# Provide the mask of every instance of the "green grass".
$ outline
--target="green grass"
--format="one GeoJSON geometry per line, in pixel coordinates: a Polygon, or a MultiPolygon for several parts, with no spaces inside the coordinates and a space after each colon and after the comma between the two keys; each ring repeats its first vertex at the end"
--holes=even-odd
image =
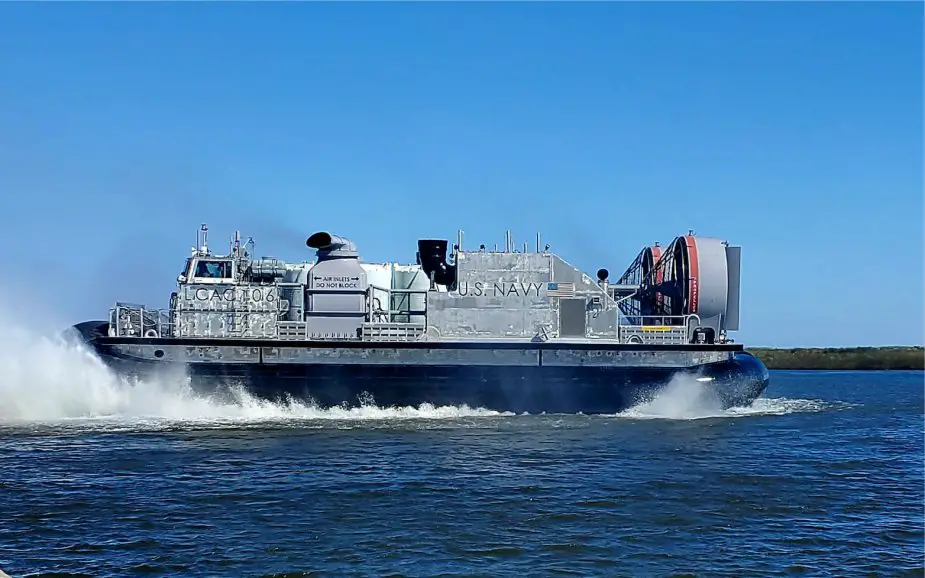
{"type": "Polygon", "coordinates": [[[845,348],[793,348],[787,349],[752,347],[746,347],[747,350],[761,359],[769,369],[849,370],[925,370],[925,347],[867,347],[845,348]]]}

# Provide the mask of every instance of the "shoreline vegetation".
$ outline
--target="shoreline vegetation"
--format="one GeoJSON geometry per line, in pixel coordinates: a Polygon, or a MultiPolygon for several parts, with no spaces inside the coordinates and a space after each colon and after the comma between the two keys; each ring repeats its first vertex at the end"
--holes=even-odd
{"type": "Polygon", "coordinates": [[[780,348],[746,347],[746,350],[761,359],[769,369],[832,370],[925,370],[925,347],[886,347],[824,348],[780,348]]]}

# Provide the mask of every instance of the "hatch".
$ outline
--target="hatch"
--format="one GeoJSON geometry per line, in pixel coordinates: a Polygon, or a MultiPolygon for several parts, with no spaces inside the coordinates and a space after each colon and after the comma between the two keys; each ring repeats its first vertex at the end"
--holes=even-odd
{"type": "Polygon", "coordinates": [[[584,298],[559,298],[559,337],[586,337],[586,303],[584,298]]]}

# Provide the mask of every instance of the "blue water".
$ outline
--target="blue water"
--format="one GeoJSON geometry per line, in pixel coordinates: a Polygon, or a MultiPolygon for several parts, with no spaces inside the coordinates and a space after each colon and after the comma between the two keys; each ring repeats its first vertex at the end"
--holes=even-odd
{"type": "Polygon", "coordinates": [[[0,378],[0,568],[13,576],[309,576],[574,575],[578,576],[749,575],[921,576],[923,572],[923,380],[922,372],[772,372],[772,386],[754,408],[722,412],[698,406],[693,383],[681,384],[661,399],[618,416],[508,415],[466,408],[366,409],[349,412],[263,406],[250,399],[224,405],[189,399],[181,387],[161,384],[126,389],[89,366],[79,371],[45,370],[53,380],[33,384],[21,364],[14,375],[0,378]]]}

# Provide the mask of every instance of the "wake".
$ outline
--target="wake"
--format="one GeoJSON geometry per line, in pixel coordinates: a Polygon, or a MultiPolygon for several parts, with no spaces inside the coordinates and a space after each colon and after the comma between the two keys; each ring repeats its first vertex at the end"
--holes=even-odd
{"type": "Polygon", "coordinates": [[[131,382],[115,374],[84,346],[57,336],[52,337],[34,333],[14,324],[2,323],[5,329],[0,337],[0,424],[50,423],[79,420],[150,423],[233,424],[295,420],[350,420],[439,419],[509,415],[487,409],[423,404],[417,407],[381,408],[368,401],[355,407],[321,408],[294,400],[282,403],[256,398],[242,388],[229,384],[228,390],[221,398],[197,395],[184,375],[160,381],[131,382]]]}
{"type": "Polygon", "coordinates": [[[651,399],[640,403],[612,417],[639,419],[691,420],[717,418],[736,418],[756,416],[785,415],[795,413],[818,412],[839,407],[842,405],[816,400],[760,397],[750,406],[723,409],[719,400],[705,385],[689,375],[676,375],[667,386],[651,399]]]}
{"type": "MultiPolygon", "coordinates": [[[[342,420],[365,421],[398,420],[451,420],[515,415],[490,409],[459,406],[378,407],[371,399],[352,407],[323,408],[295,400],[283,403],[258,398],[231,384],[221,398],[200,395],[193,391],[185,375],[159,381],[130,382],[114,373],[80,343],[68,341],[57,335],[45,335],[13,322],[8,314],[0,313],[0,426],[38,424],[88,422],[117,424],[123,427],[217,426],[222,427],[250,424],[342,420]]],[[[612,417],[638,419],[668,419],[681,420],[740,417],[822,411],[832,406],[821,401],[779,398],[760,398],[751,407],[723,410],[702,384],[688,376],[678,376],[655,397],[612,417]]]]}

